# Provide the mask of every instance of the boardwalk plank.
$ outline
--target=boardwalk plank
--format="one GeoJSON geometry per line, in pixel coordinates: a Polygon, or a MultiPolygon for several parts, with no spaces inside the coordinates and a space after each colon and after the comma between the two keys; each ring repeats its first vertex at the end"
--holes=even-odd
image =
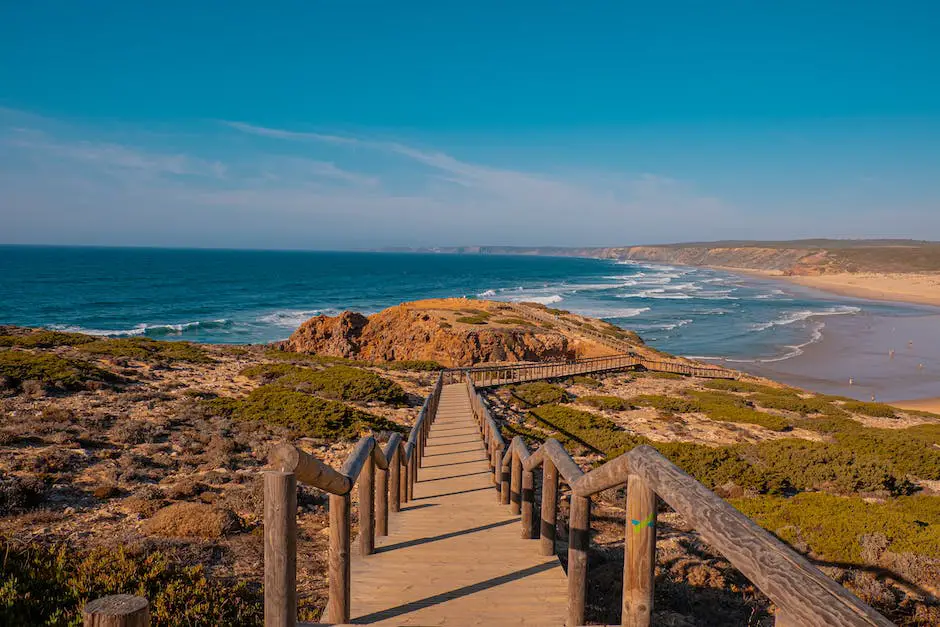
{"type": "Polygon", "coordinates": [[[352,622],[356,624],[393,625],[563,625],[566,614],[567,586],[564,572],[555,556],[540,556],[537,541],[520,539],[520,519],[506,507],[497,504],[479,432],[473,418],[465,384],[445,385],[436,421],[431,430],[413,501],[402,506],[402,512],[389,520],[389,536],[376,539],[376,553],[365,558],[355,554],[352,565],[352,622]]]}

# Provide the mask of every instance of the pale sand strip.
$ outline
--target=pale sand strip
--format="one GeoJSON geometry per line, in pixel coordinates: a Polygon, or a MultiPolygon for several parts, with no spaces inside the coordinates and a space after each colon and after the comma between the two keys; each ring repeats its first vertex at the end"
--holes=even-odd
{"type": "Polygon", "coordinates": [[[894,402],[889,403],[889,404],[903,409],[921,411],[925,411],[940,414],[940,398],[928,398],[924,399],[920,399],[894,402]]]}
{"type": "Polygon", "coordinates": [[[841,273],[816,276],[782,276],[778,277],[798,284],[842,295],[869,299],[932,305],[940,306],[940,273],[841,273]]]}

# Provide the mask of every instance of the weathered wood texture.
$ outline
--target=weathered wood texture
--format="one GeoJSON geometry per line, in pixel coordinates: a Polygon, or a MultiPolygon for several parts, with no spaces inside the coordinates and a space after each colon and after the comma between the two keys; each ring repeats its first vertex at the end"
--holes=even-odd
{"type": "Polygon", "coordinates": [[[150,623],[148,602],[145,598],[123,594],[99,598],[86,604],[83,609],[83,627],[149,627],[150,623]]]}
{"type": "Polygon", "coordinates": [[[656,546],[656,512],[657,500],[656,495],[645,481],[637,475],[629,475],[626,502],[625,553],[623,590],[622,624],[627,627],[650,627],[652,619],[656,546]]]}
{"type": "Polygon", "coordinates": [[[877,625],[887,627],[893,624],[863,603],[839,584],[827,577],[804,558],[775,538],[726,502],[672,464],[651,447],[641,446],[630,452],[630,471],[639,476],[667,503],[683,516],[687,522],[697,530],[705,540],[721,553],[780,608],[790,622],[808,627],[877,625]]]}
{"type": "Polygon", "coordinates": [[[294,627],[297,619],[296,583],[296,532],[297,498],[296,478],[292,473],[276,471],[264,472],[264,627],[294,627]]]}
{"type": "Polygon", "coordinates": [[[354,556],[352,567],[352,623],[399,625],[564,625],[567,599],[565,575],[556,557],[540,557],[536,543],[519,538],[520,518],[492,500],[492,481],[478,427],[471,414],[466,385],[447,385],[439,402],[439,414],[428,434],[421,475],[414,489],[414,499],[389,521],[389,536],[377,538],[375,553],[367,557],[354,556]]]}

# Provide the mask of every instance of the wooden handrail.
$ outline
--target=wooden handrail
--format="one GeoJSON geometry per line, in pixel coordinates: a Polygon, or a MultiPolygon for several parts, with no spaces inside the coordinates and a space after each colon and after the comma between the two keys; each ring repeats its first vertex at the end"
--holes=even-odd
{"type": "Polygon", "coordinates": [[[650,359],[632,352],[620,354],[563,361],[493,365],[451,369],[444,372],[450,377],[458,377],[464,374],[472,379],[476,387],[486,387],[555,378],[562,378],[575,375],[608,372],[620,370],[640,368],[652,371],[669,372],[706,378],[734,379],[739,376],[736,372],[714,366],[696,365],[676,360],[666,360],[650,359]]]}
{"type": "MultiPolygon", "coordinates": [[[[781,626],[889,627],[892,623],[816,568],[812,564],[648,446],[639,446],[585,474],[556,439],[548,439],[531,455],[521,437],[515,437],[507,450],[487,449],[501,476],[498,493],[502,497],[508,484],[510,495],[522,490],[523,538],[534,538],[532,520],[525,517],[527,484],[537,467],[543,467],[540,548],[543,555],[554,554],[559,475],[571,488],[568,561],[569,625],[583,625],[587,580],[587,555],[590,542],[590,497],[606,489],[627,485],[622,625],[649,627],[652,618],[658,495],[772,600],[778,609],[776,623],[781,626]]],[[[499,429],[468,372],[466,379],[476,418],[485,432],[492,431],[491,439],[495,442],[499,429]]],[[[515,500],[500,498],[500,502],[512,504],[515,512],[515,500]]]]}
{"type": "Polygon", "coordinates": [[[388,511],[399,512],[401,502],[410,501],[430,427],[436,415],[445,376],[442,371],[431,393],[425,400],[406,441],[398,433],[391,435],[384,451],[373,436],[367,435],[358,441],[338,472],[314,456],[290,444],[277,445],[269,454],[269,469],[264,476],[265,598],[265,627],[297,627],[296,580],[296,481],[300,481],[329,493],[330,546],[329,553],[329,596],[327,615],[332,623],[348,623],[350,618],[350,571],[351,491],[355,485],[359,490],[359,533],[360,553],[364,556],[373,554],[375,535],[388,535],[388,511]]]}

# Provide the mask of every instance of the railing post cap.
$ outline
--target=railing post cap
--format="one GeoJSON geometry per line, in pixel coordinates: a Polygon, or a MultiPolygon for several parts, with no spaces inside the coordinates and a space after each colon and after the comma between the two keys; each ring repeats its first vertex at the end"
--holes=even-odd
{"type": "MultiPolygon", "coordinates": [[[[146,598],[128,594],[119,594],[99,598],[89,602],[83,607],[83,613],[86,625],[106,624],[94,620],[95,618],[116,617],[131,617],[135,622],[125,624],[147,625],[149,616],[149,603],[146,598]]],[[[114,623],[109,620],[107,624],[114,623]]]]}

